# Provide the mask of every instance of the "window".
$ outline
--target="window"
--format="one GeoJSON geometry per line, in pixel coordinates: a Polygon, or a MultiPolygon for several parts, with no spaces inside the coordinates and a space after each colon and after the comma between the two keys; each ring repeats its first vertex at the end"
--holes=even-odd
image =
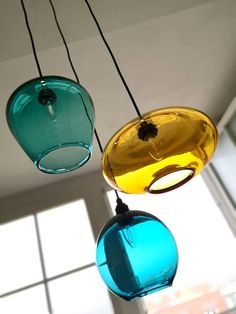
{"type": "MultiPolygon", "coordinates": [[[[198,176],[185,185],[180,188],[164,194],[154,195],[133,195],[121,194],[122,200],[127,203],[130,209],[147,211],[161,219],[169,228],[172,232],[176,240],[179,252],[179,265],[176,277],[172,287],[147,296],[143,298],[145,305],[148,314],[179,314],[222,313],[232,307],[236,309],[236,304],[235,300],[236,294],[235,290],[236,282],[236,240],[233,235],[201,176],[198,176]]],[[[115,207],[115,193],[112,191],[107,195],[114,210],[115,207]]]]}
{"type": "Polygon", "coordinates": [[[95,245],[85,203],[82,199],[74,202],[5,224],[0,229],[0,249],[1,253],[0,266],[0,313],[9,314],[17,313],[34,314],[54,313],[73,314],[105,313],[112,314],[113,310],[106,288],[99,276],[94,262],[95,258],[95,245]]]}
{"type": "Polygon", "coordinates": [[[236,171],[235,163],[236,157],[236,99],[228,109],[225,115],[227,119],[224,118],[224,116],[219,124],[219,143],[218,148],[211,163],[213,169],[215,173],[222,185],[234,206],[236,209],[236,183],[235,185],[236,171]]]}
{"type": "Polygon", "coordinates": [[[213,158],[206,170],[206,176],[205,176],[207,183],[218,203],[235,236],[236,236],[236,183],[235,185],[236,171],[235,163],[236,157],[236,97],[230,105],[223,116],[218,125],[219,137],[219,143],[217,149],[213,158]]]}

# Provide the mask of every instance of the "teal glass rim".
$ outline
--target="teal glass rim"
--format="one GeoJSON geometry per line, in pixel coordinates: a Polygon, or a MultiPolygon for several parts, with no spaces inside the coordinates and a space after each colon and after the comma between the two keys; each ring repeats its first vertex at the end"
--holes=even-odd
{"type": "Polygon", "coordinates": [[[49,150],[46,152],[45,152],[39,157],[40,159],[35,162],[36,167],[42,172],[43,172],[47,174],[59,174],[73,171],[84,165],[90,158],[92,154],[91,149],[86,145],[80,142],[76,142],[78,143],[63,144],[53,147],[49,150]],[[51,172],[47,170],[44,169],[40,164],[43,158],[47,157],[48,155],[49,154],[57,151],[60,149],[68,148],[72,148],[74,147],[78,147],[81,149],[83,149],[88,153],[86,158],[82,161],[78,163],[78,165],[75,164],[75,166],[70,168],[69,170],[65,170],[61,169],[57,171],[55,171],[55,170],[51,172]]]}

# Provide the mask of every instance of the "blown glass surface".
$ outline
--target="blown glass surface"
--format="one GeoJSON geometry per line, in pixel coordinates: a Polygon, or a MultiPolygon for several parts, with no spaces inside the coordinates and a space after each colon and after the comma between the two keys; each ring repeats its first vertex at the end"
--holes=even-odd
{"type": "Polygon", "coordinates": [[[216,127],[209,117],[203,113],[194,109],[179,107],[174,107],[152,111],[143,115],[143,121],[138,118],[131,121],[124,126],[113,136],[105,147],[102,159],[102,167],[105,180],[114,188],[127,193],[139,194],[148,192],[151,193],[160,193],[168,191],[181,185],[189,180],[200,172],[204,166],[211,158],[216,148],[218,135],[216,127]],[[152,132],[150,136],[146,136],[144,140],[140,139],[139,133],[143,122],[155,127],[155,129],[147,132],[152,132]]]}
{"type": "Polygon", "coordinates": [[[171,286],[176,273],[178,261],[178,253],[176,243],[173,236],[167,227],[157,218],[145,212],[139,211],[129,211],[124,214],[120,214],[111,219],[104,227],[101,232],[97,241],[96,262],[100,275],[107,286],[114,294],[128,301],[150,294],[154,292],[171,286]]]}
{"type": "Polygon", "coordinates": [[[92,142],[94,125],[94,110],[92,101],[87,91],[79,84],[67,78],[54,76],[48,76],[28,81],[16,89],[11,96],[8,102],[6,114],[9,127],[12,133],[25,152],[32,160],[39,170],[48,173],[56,174],[71,171],[80,167],[89,159],[92,151],[92,142]]]}

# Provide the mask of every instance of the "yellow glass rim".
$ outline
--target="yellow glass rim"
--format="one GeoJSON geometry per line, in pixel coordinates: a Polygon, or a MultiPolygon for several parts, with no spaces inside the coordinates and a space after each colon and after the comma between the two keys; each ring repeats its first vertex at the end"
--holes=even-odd
{"type": "Polygon", "coordinates": [[[151,183],[147,189],[147,192],[154,194],[164,193],[172,190],[184,184],[193,178],[194,176],[195,171],[192,169],[186,168],[182,168],[184,169],[178,169],[175,171],[168,173],[163,176],[159,178],[155,178],[151,183]]]}

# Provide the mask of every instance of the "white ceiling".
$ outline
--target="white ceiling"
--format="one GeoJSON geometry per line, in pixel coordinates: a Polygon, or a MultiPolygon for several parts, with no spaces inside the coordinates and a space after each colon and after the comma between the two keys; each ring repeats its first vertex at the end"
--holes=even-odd
{"type": "MultiPolygon", "coordinates": [[[[165,106],[187,106],[197,108],[205,112],[215,121],[219,119],[235,95],[236,77],[236,0],[228,0],[90,0],[91,3],[131,90],[142,112],[165,106]]],[[[40,173],[21,149],[9,131],[5,117],[6,104],[10,95],[17,86],[26,81],[37,76],[37,73],[19,1],[0,0],[0,39],[1,43],[0,56],[0,174],[0,197],[17,193],[57,181],[67,179],[100,168],[101,155],[94,139],[94,154],[85,166],[69,174],[51,175],[40,173]]],[[[137,116],[113,66],[110,58],[99,36],[83,0],[54,0],[61,26],[68,41],[75,66],[78,71],[81,83],[90,93],[94,102],[96,113],[96,128],[104,146],[114,132],[129,120],[137,116]]],[[[53,21],[48,0],[25,0],[25,2],[41,65],[44,75],[58,75],[73,78],[60,37],[53,21]]]]}

